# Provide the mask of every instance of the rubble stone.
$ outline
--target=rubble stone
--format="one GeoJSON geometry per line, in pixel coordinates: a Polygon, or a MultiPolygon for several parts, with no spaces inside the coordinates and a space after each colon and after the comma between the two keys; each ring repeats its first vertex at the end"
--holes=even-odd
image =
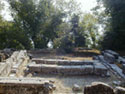
{"type": "Polygon", "coordinates": [[[121,87],[116,87],[115,90],[115,94],[125,94],[125,88],[121,87]]]}
{"type": "Polygon", "coordinates": [[[117,58],[118,60],[119,54],[111,50],[105,50],[105,52],[110,54],[114,56],[116,60],[117,58]]]}
{"type": "Polygon", "coordinates": [[[125,75],[125,64],[123,64],[122,69],[122,70],[125,75]]]}
{"type": "Polygon", "coordinates": [[[33,78],[8,78],[0,77],[0,94],[52,94],[55,89],[55,87],[51,82],[50,84],[48,80],[48,82],[43,79],[33,78]]]}
{"type": "Polygon", "coordinates": [[[114,94],[114,92],[112,88],[113,87],[111,87],[108,85],[104,83],[100,82],[93,82],[92,85],[88,86],[87,85],[84,89],[84,94],[114,94]]]}
{"type": "Polygon", "coordinates": [[[110,63],[114,63],[116,60],[114,56],[108,53],[104,53],[104,56],[105,60],[106,60],[110,63]]]}
{"type": "Polygon", "coordinates": [[[75,84],[74,83],[72,90],[76,92],[77,91],[82,91],[81,87],[79,85],[75,84]]]}

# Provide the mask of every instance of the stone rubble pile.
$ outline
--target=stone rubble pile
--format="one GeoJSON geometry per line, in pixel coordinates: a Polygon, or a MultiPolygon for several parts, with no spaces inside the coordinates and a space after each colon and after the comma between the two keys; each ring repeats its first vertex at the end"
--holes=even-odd
{"type": "Polygon", "coordinates": [[[91,85],[87,86],[85,86],[84,90],[84,94],[125,94],[125,88],[119,87],[117,87],[114,89],[110,86],[107,84],[100,82],[93,82],[91,85]]]}
{"type": "MultiPolygon", "coordinates": [[[[118,64],[119,65],[120,63],[122,72],[121,74],[124,73],[125,75],[125,58],[122,57],[117,53],[111,50],[104,50],[106,51],[102,51],[102,57],[104,57],[104,59],[107,63],[112,64],[118,64]]],[[[99,55],[99,57],[100,57],[100,56],[99,55]]],[[[118,72],[119,72],[119,71],[118,70],[118,72]]]]}

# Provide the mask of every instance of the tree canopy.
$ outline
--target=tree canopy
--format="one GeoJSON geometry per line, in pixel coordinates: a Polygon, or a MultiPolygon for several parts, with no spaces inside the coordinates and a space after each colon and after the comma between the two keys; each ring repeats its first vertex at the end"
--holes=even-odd
{"type": "MultiPolygon", "coordinates": [[[[63,0],[11,0],[7,0],[7,1],[10,6],[9,10],[10,8],[11,15],[13,19],[12,21],[7,21],[0,16],[0,49],[8,48],[25,49],[38,49],[47,48],[47,44],[51,41],[54,48],[60,48],[64,49],[68,51],[72,50],[72,48],[77,47],[84,47],[100,49],[100,48],[107,49],[120,50],[124,50],[125,46],[125,28],[124,26],[125,22],[124,18],[125,16],[124,11],[125,13],[125,1],[121,0],[97,0],[98,5],[94,8],[93,8],[91,13],[85,13],[81,12],[79,5],[75,0],[67,0],[69,1],[63,0]]],[[[0,14],[2,9],[3,10],[2,4],[0,1],[0,14]]]]}

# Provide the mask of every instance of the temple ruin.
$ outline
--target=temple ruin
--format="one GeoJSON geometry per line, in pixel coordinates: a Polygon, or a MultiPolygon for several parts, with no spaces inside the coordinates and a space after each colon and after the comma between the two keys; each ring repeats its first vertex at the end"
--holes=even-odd
{"type": "MultiPolygon", "coordinates": [[[[90,60],[84,59],[86,60],[81,60],[81,58],[76,60],[74,56],[72,59],[68,59],[60,57],[56,54],[51,51],[45,52],[41,51],[35,51],[36,52],[32,51],[20,50],[22,51],[13,51],[9,57],[3,60],[1,60],[0,65],[0,94],[53,94],[58,94],[59,92],[65,94],[64,92],[66,87],[64,85],[64,90],[62,89],[64,91],[59,91],[58,85],[56,85],[60,82],[56,82],[57,78],[62,77],[67,77],[62,79],[65,81],[69,78],[72,82],[70,83],[71,85],[77,82],[77,76],[79,80],[85,79],[85,81],[88,79],[92,79],[82,87],[82,90],[80,94],[125,94],[125,89],[120,87],[114,88],[113,86],[113,88],[107,85],[105,85],[101,83],[92,84],[91,86],[88,86],[91,82],[100,80],[99,79],[105,80],[109,82],[111,86],[110,80],[111,81],[120,80],[119,85],[125,81],[125,59],[122,57],[117,53],[110,50],[106,50],[104,51],[100,54],[92,56],[90,60]],[[49,55],[50,53],[53,54],[51,57],[49,55]],[[99,91],[99,88],[102,88],[101,91],[99,91]],[[103,93],[98,93],[100,92],[105,92],[103,93]],[[86,80],[85,76],[86,77],[88,78],[86,80]],[[121,93],[118,92],[123,92],[121,93]]],[[[77,85],[74,86],[76,86],[74,90],[77,90],[77,85]]],[[[117,83],[113,82],[118,85],[118,81],[117,83]]],[[[68,87],[72,88],[71,86],[68,87]]],[[[67,82],[66,85],[68,84],[67,82]]],[[[73,90],[71,93],[72,94],[73,90]]]]}

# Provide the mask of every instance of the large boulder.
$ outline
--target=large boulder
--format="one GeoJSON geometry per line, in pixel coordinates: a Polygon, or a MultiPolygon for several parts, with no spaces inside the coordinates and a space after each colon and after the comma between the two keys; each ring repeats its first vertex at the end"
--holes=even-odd
{"type": "Polygon", "coordinates": [[[115,90],[115,94],[125,94],[125,88],[121,87],[116,87],[115,90]]]}
{"type": "Polygon", "coordinates": [[[93,82],[92,85],[88,86],[87,85],[84,89],[84,94],[114,94],[114,92],[112,88],[113,87],[111,87],[108,85],[104,83],[100,82],[93,82]]]}

